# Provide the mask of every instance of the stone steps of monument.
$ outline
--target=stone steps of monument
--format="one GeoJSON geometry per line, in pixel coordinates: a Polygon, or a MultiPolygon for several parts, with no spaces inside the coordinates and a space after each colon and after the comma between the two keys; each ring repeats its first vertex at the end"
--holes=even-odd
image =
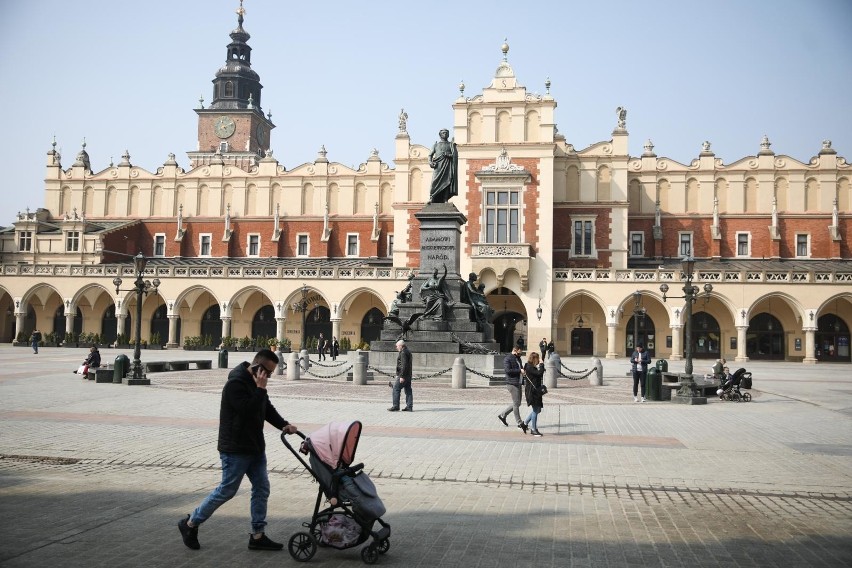
{"type": "MultiPolygon", "coordinates": [[[[407,340],[406,343],[412,352],[452,353],[461,353],[460,344],[450,341],[415,341],[407,340]]],[[[371,351],[395,351],[395,339],[392,341],[385,341],[381,340],[375,341],[371,344],[371,351]]]]}

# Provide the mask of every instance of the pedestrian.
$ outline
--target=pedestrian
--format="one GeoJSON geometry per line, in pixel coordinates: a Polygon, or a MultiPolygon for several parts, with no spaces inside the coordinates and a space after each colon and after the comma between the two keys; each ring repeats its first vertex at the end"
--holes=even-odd
{"type": "Polygon", "coordinates": [[[555,345],[552,339],[548,342],[547,347],[547,353],[548,359],[555,351],[555,345]]]}
{"type": "Polygon", "coordinates": [[[412,355],[404,341],[401,339],[396,342],[396,348],[399,353],[396,366],[396,379],[392,385],[393,389],[392,394],[392,406],[387,410],[392,411],[400,411],[400,391],[405,390],[406,406],[401,410],[413,412],[413,397],[411,384],[413,371],[412,364],[412,355]]]}
{"type": "Polygon", "coordinates": [[[726,360],[723,358],[717,359],[712,368],[713,378],[724,382],[725,377],[723,373],[726,364],[726,360]]]}
{"type": "Polygon", "coordinates": [[[221,396],[218,446],[222,467],[222,481],[191,514],[180,520],[178,527],[185,545],[192,549],[199,549],[198,528],[222,505],[232,498],[237,492],[244,476],[248,477],[252,486],[250,503],[251,525],[251,535],[248,544],[249,550],[282,550],[283,544],[272,541],[265,535],[267,506],[270,490],[265,451],[264,421],[287,434],[294,434],[298,428],[281,417],[269,399],[267,391],[267,382],[274,372],[279,361],[275,353],[268,349],[263,349],[256,354],[251,364],[243,362],[230,371],[221,396]]]}
{"type": "Polygon", "coordinates": [[[323,333],[320,333],[317,346],[318,352],[318,360],[325,360],[326,341],[324,337],[323,333]]]}
{"type": "Polygon", "coordinates": [[[539,348],[541,355],[541,361],[545,360],[547,351],[548,343],[545,337],[544,336],[539,344],[539,348]]]}
{"type": "Polygon", "coordinates": [[[333,361],[335,361],[339,354],[339,344],[338,339],[334,335],[331,344],[331,356],[333,361]]]}
{"type": "Polygon", "coordinates": [[[38,354],[38,349],[39,343],[42,339],[42,334],[38,329],[34,329],[31,335],[30,340],[31,344],[34,354],[38,354]]]}
{"type": "Polygon", "coordinates": [[[542,436],[537,427],[537,419],[543,407],[543,400],[542,381],[544,373],[544,364],[540,362],[538,353],[534,352],[529,355],[528,360],[524,367],[525,376],[524,381],[524,393],[527,405],[531,407],[530,413],[524,421],[531,431],[533,436],[540,437],[542,436]]]}
{"type": "Polygon", "coordinates": [[[522,376],[524,372],[521,366],[520,351],[518,347],[514,346],[511,353],[505,357],[504,362],[505,380],[512,402],[505,410],[498,414],[498,419],[508,428],[507,417],[512,411],[518,427],[526,434],[527,426],[521,419],[519,409],[521,401],[521,388],[522,376]]]}
{"type": "Polygon", "coordinates": [[[637,395],[638,386],[641,385],[641,402],[646,402],[645,394],[647,370],[650,360],[650,355],[644,350],[644,346],[640,342],[636,347],[631,357],[631,367],[633,375],[633,394],[634,402],[639,402],[637,395]]]}

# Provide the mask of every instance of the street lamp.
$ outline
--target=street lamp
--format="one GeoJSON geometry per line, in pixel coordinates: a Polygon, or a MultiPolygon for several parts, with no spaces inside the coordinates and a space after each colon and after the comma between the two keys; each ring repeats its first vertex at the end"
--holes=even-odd
{"type": "Polygon", "coordinates": [[[129,385],[149,385],[150,381],[146,377],[140,361],[141,353],[141,336],[142,302],[143,295],[150,293],[156,293],[161,281],[157,278],[147,282],[143,278],[147,260],[140,251],[133,259],[136,277],[133,288],[123,290],[120,288],[123,281],[120,277],[116,277],[113,281],[116,293],[136,291],[136,308],[134,358],[130,371],[130,376],[124,380],[129,385]]]}
{"type": "Polygon", "coordinates": [[[303,284],[300,290],[301,292],[301,301],[295,302],[291,305],[291,309],[295,314],[301,312],[302,316],[301,339],[301,350],[308,349],[306,335],[306,325],[307,311],[309,304],[307,300],[307,296],[309,289],[306,284],[303,284]]]}
{"type": "Polygon", "coordinates": [[[641,305],[642,299],[642,292],[638,290],[633,293],[635,304],[633,310],[633,342],[634,350],[639,344],[639,322],[640,318],[644,318],[646,314],[646,309],[641,305]]]}
{"type": "MultiPolygon", "coordinates": [[[[706,403],[706,398],[696,396],[694,388],[692,350],[692,305],[697,300],[699,291],[697,287],[692,286],[695,260],[690,254],[682,259],[682,267],[686,280],[683,288],[684,296],[670,298],[685,299],[685,328],[684,332],[685,352],[685,372],[680,375],[681,387],[678,392],[675,400],[692,404],[706,403]]],[[[660,290],[663,294],[663,302],[667,300],[668,285],[664,283],[660,285],[660,290]]],[[[706,283],[703,288],[707,300],[713,289],[712,284],[706,283]]]]}

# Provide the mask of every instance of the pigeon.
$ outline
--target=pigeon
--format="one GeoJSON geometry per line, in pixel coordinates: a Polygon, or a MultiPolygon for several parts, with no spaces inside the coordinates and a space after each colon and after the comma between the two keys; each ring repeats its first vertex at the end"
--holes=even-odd
{"type": "Polygon", "coordinates": [[[417,319],[424,315],[423,313],[414,313],[405,321],[401,320],[398,316],[389,315],[383,318],[384,320],[394,322],[402,328],[402,332],[398,338],[399,339],[405,339],[408,332],[411,328],[417,319]]]}

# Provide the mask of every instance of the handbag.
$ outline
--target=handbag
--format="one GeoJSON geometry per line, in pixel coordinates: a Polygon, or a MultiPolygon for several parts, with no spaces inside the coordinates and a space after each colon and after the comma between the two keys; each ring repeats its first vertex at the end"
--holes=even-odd
{"type": "Polygon", "coordinates": [[[540,388],[540,394],[543,396],[547,394],[548,392],[546,385],[542,384],[540,388]]]}
{"type": "Polygon", "coordinates": [[[77,373],[78,374],[83,375],[87,375],[88,371],[88,365],[84,364],[78,368],[77,373]]]}

